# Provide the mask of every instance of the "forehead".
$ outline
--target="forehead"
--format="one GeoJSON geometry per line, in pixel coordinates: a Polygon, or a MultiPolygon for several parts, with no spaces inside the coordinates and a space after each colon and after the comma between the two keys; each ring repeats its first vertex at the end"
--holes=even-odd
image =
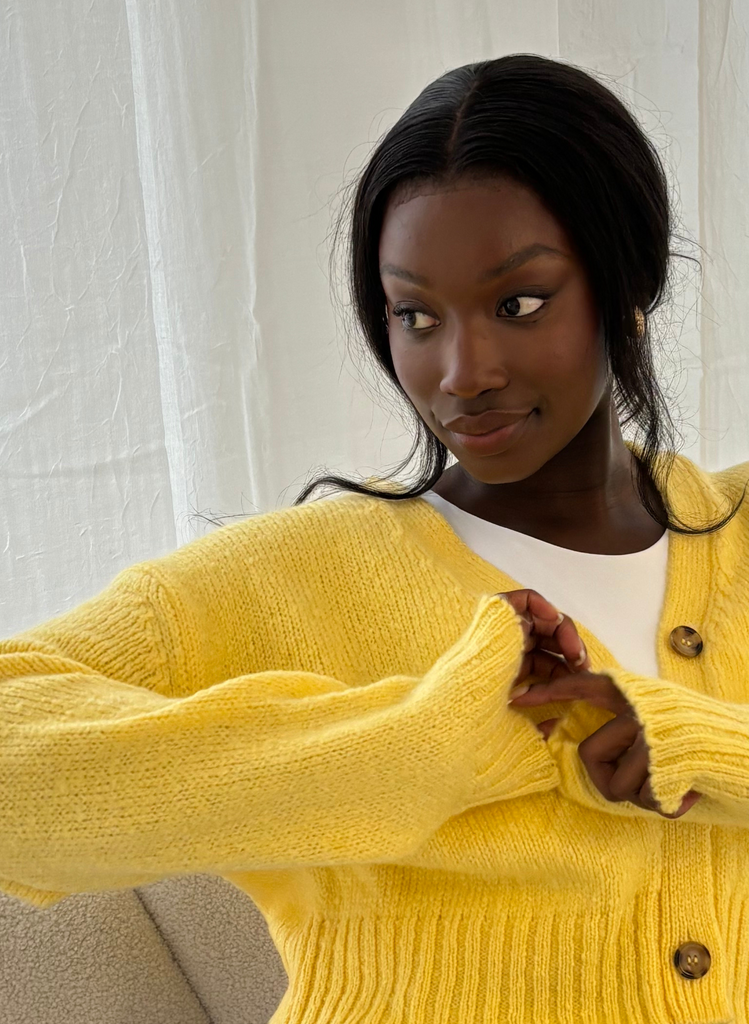
{"type": "Polygon", "coordinates": [[[379,244],[380,262],[394,262],[416,270],[415,262],[423,267],[445,260],[449,263],[494,261],[527,244],[541,242],[566,252],[570,251],[570,242],[562,226],[533,191],[513,180],[463,182],[446,188],[432,183],[406,186],[394,193],[386,208],[379,244]]]}

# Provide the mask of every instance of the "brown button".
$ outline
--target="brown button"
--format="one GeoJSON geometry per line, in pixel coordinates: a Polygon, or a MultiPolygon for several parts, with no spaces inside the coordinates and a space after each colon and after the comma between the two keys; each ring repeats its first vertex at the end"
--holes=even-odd
{"type": "Polygon", "coordinates": [[[700,654],[704,646],[702,639],[697,631],[690,627],[682,625],[677,627],[670,632],[670,642],[673,649],[678,653],[686,657],[695,657],[700,654]]]}
{"type": "Polygon", "coordinates": [[[678,972],[684,977],[690,979],[697,979],[702,977],[708,972],[711,962],[711,957],[707,948],[699,943],[689,942],[679,947],[674,954],[674,964],[678,972]]]}

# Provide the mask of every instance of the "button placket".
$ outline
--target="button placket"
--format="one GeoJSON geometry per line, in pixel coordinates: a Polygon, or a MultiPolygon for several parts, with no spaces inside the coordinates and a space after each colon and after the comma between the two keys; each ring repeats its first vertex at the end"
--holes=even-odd
{"type": "MultiPolygon", "coordinates": [[[[711,955],[707,947],[700,943],[691,941],[682,944],[673,953],[673,964],[676,970],[681,977],[690,981],[699,980],[707,974],[711,965],[711,955]]],[[[682,656],[691,659],[700,655],[704,648],[704,642],[698,631],[689,625],[680,625],[671,630],[669,637],[670,644],[673,650],[682,656]]]]}

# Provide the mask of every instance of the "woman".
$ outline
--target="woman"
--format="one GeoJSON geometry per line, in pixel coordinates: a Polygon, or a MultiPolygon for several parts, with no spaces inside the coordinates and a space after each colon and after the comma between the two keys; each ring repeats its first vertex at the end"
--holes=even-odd
{"type": "Polygon", "coordinates": [[[354,305],[371,350],[413,412],[424,454],[422,476],[412,488],[323,477],[287,508],[240,522],[121,573],[92,601],[0,644],[0,889],[40,907],[72,894],[130,887],[193,871],[220,874],[246,892],[265,915],[290,979],[272,1024],[465,1022],[626,1024],[749,1021],[749,514],[744,503],[748,463],[710,474],[668,448],[669,415],[654,376],[646,319],[665,294],[671,224],[662,165],[633,118],[612,94],[581,70],[535,56],[514,55],[453,70],[426,88],[378,145],[358,183],[353,207],[351,265],[354,305]],[[326,480],[348,491],[331,501],[304,503],[312,489],[326,480]],[[623,441],[620,425],[633,421],[645,431],[644,445],[623,441]]]}

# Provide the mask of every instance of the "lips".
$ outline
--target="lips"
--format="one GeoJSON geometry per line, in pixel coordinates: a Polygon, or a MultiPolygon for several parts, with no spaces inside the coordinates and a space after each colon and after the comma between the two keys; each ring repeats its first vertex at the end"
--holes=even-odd
{"type": "Polygon", "coordinates": [[[509,426],[528,416],[532,410],[516,411],[508,411],[490,410],[476,416],[463,416],[447,422],[442,425],[454,433],[474,436],[485,434],[503,427],[509,426]]]}
{"type": "Polygon", "coordinates": [[[518,442],[525,432],[531,420],[531,412],[512,423],[481,434],[472,434],[452,432],[453,437],[464,451],[480,456],[497,456],[503,454],[518,442]]]}

